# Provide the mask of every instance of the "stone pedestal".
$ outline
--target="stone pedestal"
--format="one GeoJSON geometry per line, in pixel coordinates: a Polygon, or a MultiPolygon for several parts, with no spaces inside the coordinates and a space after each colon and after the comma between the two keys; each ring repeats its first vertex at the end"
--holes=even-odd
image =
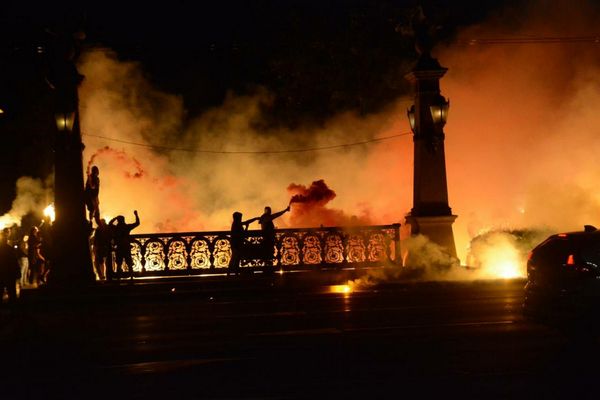
{"type": "Polygon", "coordinates": [[[413,216],[409,214],[405,219],[405,229],[403,232],[404,240],[408,235],[412,236],[421,234],[425,236],[432,242],[444,248],[445,252],[450,256],[457,259],[456,248],[453,233],[452,225],[457,217],[456,215],[438,216],[413,216]]]}

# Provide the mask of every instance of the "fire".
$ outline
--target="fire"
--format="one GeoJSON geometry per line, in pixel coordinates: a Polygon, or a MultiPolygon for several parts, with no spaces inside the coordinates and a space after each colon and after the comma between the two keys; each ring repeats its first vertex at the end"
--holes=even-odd
{"type": "Polygon", "coordinates": [[[507,243],[507,244],[489,248],[486,252],[484,259],[482,261],[482,267],[485,273],[498,278],[507,279],[523,277],[525,269],[523,260],[521,260],[520,254],[516,248],[507,243]]]}
{"type": "Polygon", "coordinates": [[[514,278],[521,277],[520,268],[518,264],[515,260],[500,260],[492,266],[493,270],[497,273],[498,277],[505,279],[509,279],[514,278]]]}
{"type": "Polygon", "coordinates": [[[53,204],[49,204],[43,211],[43,214],[44,216],[49,218],[51,222],[54,222],[55,220],[55,209],[53,204]]]}
{"type": "Polygon", "coordinates": [[[4,214],[6,215],[0,216],[0,229],[4,229],[5,228],[16,224],[18,225],[20,221],[16,218],[13,216],[9,214],[4,214]]]}
{"type": "Polygon", "coordinates": [[[346,284],[344,285],[333,285],[329,286],[329,292],[331,293],[344,294],[349,294],[353,292],[351,285],[346,284]]]}

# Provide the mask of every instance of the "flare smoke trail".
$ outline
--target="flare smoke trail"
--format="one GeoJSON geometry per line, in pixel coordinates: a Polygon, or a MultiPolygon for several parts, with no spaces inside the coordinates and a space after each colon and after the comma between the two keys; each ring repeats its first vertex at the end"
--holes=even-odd
{"type": "Polygon", "coordinates": [[[144,171],[140,162],[134,158],[130,156],[123,150],[116,150],[108,146],[106,146],[97,150],[90,158],[86,168],[86,175],[90,175],[92,166],[98,157],[112,159],[116,165],[124,166],[131,165],[131,170],[127,169],[122,171],[127,178],[140,178],[144,175],[144,171]]]}

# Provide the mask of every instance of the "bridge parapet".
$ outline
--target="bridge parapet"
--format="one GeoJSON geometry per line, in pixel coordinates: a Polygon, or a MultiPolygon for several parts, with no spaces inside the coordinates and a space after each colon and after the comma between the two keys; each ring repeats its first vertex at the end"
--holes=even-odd
{"type": "MultiPolygon", "coordinates": [[[[316,270],[326,268],[362,268],[393,264],[400,264],[399,224],[349,227],[326,227],[276,230],[276,247],[274,255],[274,265],[276,269],[286,271],[316,270]]],[[[205,232],[164,233],[156,234],[132,234],[132,255],[134,262],[133,269],[136,276],[165,276],[210,274],[227,272],[231,252],[229,231],[211,231],[205,232]]],[[[241,270],[262,269],[265,265],[263,259],[250,257],[241,261],[241,270]]],[[[261,232],[257,230],[247,231],[247,246],[259,246],[262,240],[261,232]]]]}

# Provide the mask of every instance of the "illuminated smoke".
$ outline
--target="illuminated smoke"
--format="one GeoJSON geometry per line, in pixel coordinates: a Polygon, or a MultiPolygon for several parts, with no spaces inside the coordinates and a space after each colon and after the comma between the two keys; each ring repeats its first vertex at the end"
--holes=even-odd
{"type": "MultiPolygon", "coordinates": [[[[109,50],[93,50],[84,55],[80,69],[86,77],[81,88],[82,124],[86,146],[85,161],[107,146],[124,154],[122,159],[103,154],[93,159],[101,173],[100,209],[110,215],[129,214],[138,208],[143,221],[139,231],[229,229],[232,211],[241,211],[247,218],[260,215],[265,205],[280,211],[297,192],[286,191],[290,182],[312,182],[321,178],[337,195],[307,212],[303,203],[292,203],[292,212],[277,220],[279,227],[342,224],[354,215],[376,225],[401,222],[412,205],[412,143],[409,136],[387,141],[329,151],[277,154],[225,154],[229,151],[274,150],[335,145],[410,131],[405,113],[412,100],[403,98],[377,113],[366,117],[344,112],[318,128],[274,129],[259,132],[262,106],[273,99],[264,89],[246,97],[228,94],[222,105],[199,116],[186,118],[181,97],[156,91],[145,79],[140,65],[121,61],[109,50]],[[138,160],[144,176],[134,180],[125,173],[136,171],[132,160],[138,160]],[[146,147],[104,140],[97,135],[145,145],[146,147]],[[164,150],[164,146],[185,149],[190,151],[164,150]]],[[[600,224],[600,168],[596,160],[600,149],[600,56],[597,45],[568,43],[500,46],[464,45],[472,38],[519,36],[561,36],[596,34],[597,10],[582,4],[546,2],[543,9],[534,1],[530,8],[519,9],[518,14],[505,14],[461,32],[455,43],[433,54],[450,70],[440,83],[442,94],[452,100],[449,119],[445,128],[449,199],[453,212],[459,216],[454,226],[458,255],[464,264],[471,240],[482,232],[491,229],[543,228],[556,231],[580,229],[585,224],[600,224]]],[[[415,247],[435,253],[434,249],[415,238],[415,247]]],[[[407,72],[399,66],[398,75],[407,72]]]]}
{"type": "Polygon", "coordinates": [[[398,222],[401,218],[398,199],[409,197],[410,186],[399,178],[395,178],[399,185],[385,188],[385,196],[380,195],[388,171],[396,169],[401,160],[408,164],[410,138],[332,151],[277,154],[226,154],[231,151],[254,151],[326,146],[392,135],[409,130],[406,122],[389,116],[402,115],[406,102],[402,101],[392,104],[380,114],[364,117],[348,113],[337,116],[318,129],[307,129],[258,131],[254,128],[261,119],[261,106],[271,101],[271,96],[262,89],[249,96],[227,96],[223,104],[183,123],[183,105],[177,96],[161,93],[149,86],[139,65],[120,61],[112,51],[97,49],[83,55],[80,70],[86,77],[80,89],[83,138],[86,145],[84,158],[88,166],[97,165],[100,171],[100,208],[103,215],[130,215],[133,209],[139,209],[142,222],[138,232],[192,231],[229,229],[233,211],[240,211],[248,218],[262,214],[264,206],[271,206],[274,212],[283,209],[289,203],[290,193],[285,190],[291,182],[313,182],[316,177],[323,177],[338,194],[334,202],[323,204],[307,213],[308,205],[292,204],[292,212],[277,220],[278,227],[339,224],[358,220],[386,223],[398,222]],[[144,171],[138,179],[130,179],[137,171],[144,171]],[[340,169],[340,165],[349,165],[348,173],[340,169]],[[187,151],[168,150],[164,147],[187,149],[187,151]],[[362,186],[363,192],[356,192],[356,186],[362,186]],[[119,141],[108,141],[102,137],[114,138],[119,141]],[[137,146],[123,142],[142,144],[137,146]]]}
{"type": "Polygon", "coordinates": [[[471,239],[483,231],[495,228],[511,229],[530,228],[557,231],[581,230],[584,224],[597,224],[600,219],[600,191],[597,184],[600,173],[600,167],[596,160],[600,147],[600,115],[597,111],[600,100],[600,54],[596,43],[527,44],[523,45],[465,45],[470,38],[513,37],[559,37],[597,35],[598,8],[585,2],[531,2],[528,7],[508,11],[480,25],[467,29],[459,35],[457,43],[438,52],[439,60],[450,69],[441,83],[442,90],[452,101],[449,121],[445,129],[450,199],[452,208],[459,216],[454,226],[458,249],[463,255],[471,239]]]}
{"type": "Polygon", "coordinates": [[[194,193],[196,183],[174,173],[173,164],[168,154],[145,147],[126,146],[118,142],[108,142],[98,136],[114,138],[118,140],[146,144],[164,145],[180,131],[184,112],[181,99],[177,96],[166,94],[154,89],[143,76],[138,64],[119,61],[114,53],[108,50],[94,50],[83,55],[80,70],[86,77],[80,89],[82,134],[85,145],[84,159],[89,170],[92,164],[99,167],[101,184],[99,196],[101,216],[123,215],[128,219],[133,219],[133,210],[139,210],[141,225],[136,231],[154,232],[203,230],[205,226],[200,209],[194,201],[194,193]]]}
{"type": "Polygon", "coordinates": [[[36,214],[41,217],[42,212],[52,197],[52,182],[50,177],[45,182],[35,178],[25,176],[19,178],[16,183],[16,197],[12,204],[10,211],[0,217],[0,228],[8,227],[14,225],[21,225],[21,219],[27,214],[32,213],[36,214]]]}

